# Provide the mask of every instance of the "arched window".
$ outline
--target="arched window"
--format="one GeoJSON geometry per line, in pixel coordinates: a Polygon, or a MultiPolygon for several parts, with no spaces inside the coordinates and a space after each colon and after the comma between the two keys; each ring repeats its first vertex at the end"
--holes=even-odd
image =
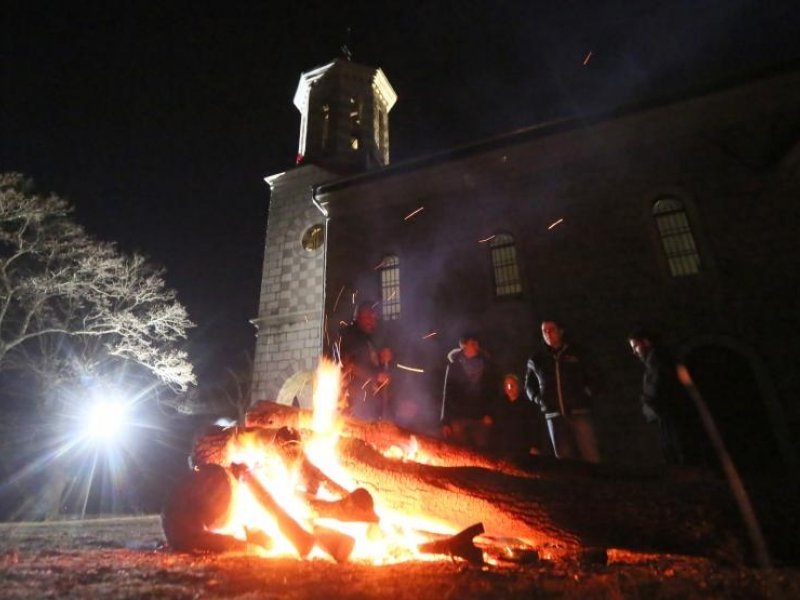
{"type": "Polygon", "coordinates": [[[656,201],[653,206],[652,212],[659,234],[662,246],[669,266],[670,272],[673,277],[678,277],[696,274],[700,271],[700,258],[685,208],[682,202],[673,197],[665,197],[656,201]]]}
{"type": "Polygon", "coordinates": [[[499,298],[504,297],[519,296],[522,292],[522,287],[514,238],[508,234],[497,234],[491,239],[490,246],[495,288],[495,296],[499,298]]]}
{"type": "Polygon", "coordinates": [[[399,319],[401,306],[400,291],[400,270],[398,256],[390,255],[384,257],[380,264],[379,268],[381,280],[382,314],[384,320],[394,320],[399,319]]]}

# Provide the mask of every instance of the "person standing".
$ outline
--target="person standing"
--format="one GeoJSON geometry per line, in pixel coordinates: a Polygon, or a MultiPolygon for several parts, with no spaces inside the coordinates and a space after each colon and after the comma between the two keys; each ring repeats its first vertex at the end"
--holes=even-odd
{"type": "Polygon", "coordinates": [[[565,340],[564,330],[559,321],[547,318],[540,325],[545,348],[527,361],[525,387],[528,397],[539,406],[545,417],[554,453],[557,458],[580,458],[589,462],[600,462],[600,457],[596,437],[592,411],[593,387],[597,383],[589,376],[589,368],[582,352],[575,346],[565,340]]]}
{"type": "Polygon", "coordinates": [[[388,349],[378,350],[371,335],[377,330],[379,319],[376,303],[369,301],[362,301],[356,307],[352,321],[342,329],[340,337],[334,349],[335,356],[342,370],[343,391],[345,395],[345,412],[362,420],[371,421],[382,420],[386,411],[385,402],[387,397],[385,388],[389,385],[391,377],[387,369],[381,366],[381,355],[388,356],[387,361],[391,359],[388,349]]]}
{"type": "Polygon", "coordinates": [[[497,380],[493,366],[488,356],[481,348],[479,339],[474,334],[464,334],[459,341],[459,348],[448,353],[448,362],[445,373],[445,378],[440,417],[442,436],[449,441],[478,450],[488,450],[492,421],[490,406],[497,389],[497,380]]]}
{"type": "Polygon", "coordinates": [[[643,363],[644,369],[640,399],[642,412],[646,422],[658,424],[661,447],[665,461],[669,464],[683,465],[705,463],[700,441],[703,437],[691,400],[678,380],[675,363],[671,356],[660,344],[656,344],[654,335],[643,329],[636,329],[628,335],[628,342],[634,355],[643,363]]]}
{"type": "Polygon", "coordinates": [[[494,408],[493,447],[501,457],[516,460],[522,460],[531,455],[540,455],[537,424],[539,417],[536,412],[534,404],[528,399],[522,396],[520,378],[516,375],[508,372],[503,379],[503,393],[494,408]]]}

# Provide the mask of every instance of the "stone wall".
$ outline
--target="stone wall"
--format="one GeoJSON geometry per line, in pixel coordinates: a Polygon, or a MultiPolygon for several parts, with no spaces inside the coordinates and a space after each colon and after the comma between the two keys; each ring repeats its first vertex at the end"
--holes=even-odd
{"type": "Polygon", "coordinates": [[[311,165],[305,165],[271,178],[271,191],[261,288],[251,402],[277,399],[280,388],[287,379],[299,371],[310,370],[316,367],[321,348],[324,248],[311,251],[304,249],[301,242],[303,234],[314,224],[324,224],[324,218],[311,201],[311,185],[330,179],[330,173],[311,165]]]}

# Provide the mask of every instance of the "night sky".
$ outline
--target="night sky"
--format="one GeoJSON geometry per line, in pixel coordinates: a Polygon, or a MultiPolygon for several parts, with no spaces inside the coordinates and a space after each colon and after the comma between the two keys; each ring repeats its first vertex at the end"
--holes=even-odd
{"type": "Polygon", "coordinates": [[[204,383],[253,348],[254,330],[247,320],[256,317],[269,190],[262,178],[291,168],[297,151],[299,114],[291,103],[300,73],[333,60],[346,41],[356,62],[382,67],[400,98],[390,116],[392,162],[418,157],[557,117],[579,115],[708,87],[800,59],[800,21],[796,2],[760,0],[627,1],[489,1],[464,0],[388,2],[151,2],[129,0],[104,3],[12,1],[2,14],[2,96],[0,120],[0,171],[17,170],[33,178],[41,190],[56,192],[75,203],[78,221],[99,238],[117,241],[124,250],[138,250],[167,269],[167,278],[199,327],[191,333],[190,350],[204,383]]]}

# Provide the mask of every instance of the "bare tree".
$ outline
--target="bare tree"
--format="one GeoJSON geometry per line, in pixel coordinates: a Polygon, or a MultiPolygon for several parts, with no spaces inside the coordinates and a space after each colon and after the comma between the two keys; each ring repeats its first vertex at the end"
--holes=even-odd
{"type": "Polygon", "coordinates": [[[183,347],[188,329],[194,325],[174,292],[166,286],[162,271],[150,265],[142,256],[122,253],[114,244],[93,239],[73,220],[71,205],[55,195],[46,196],[35,193],[31,183],[19,174],[0,174],[0,374],[12,375],[2,379],[3,409],[0,413],[0,426],[4,424],[13,452],[3,453],[3,470],[14,473],[12,480],[22,490],[19,514],[27,518],[57,516],[75,478],[79,455],[72,456],[58,443],[75,406],[84,403],[92,385],[107,378],[128,383],[136,381],[136,399],[147,397],[187,413],[192,411],[195,374],[183,347]]]}
{"type": "Polygon", "coordinates": [[[227,368],[221,382],[213,390],[216,403],[220,412],[233,416],[238,424],[243,426],[245,422],[245,416],[250,404],[250,392],[252,383],[253,367],[252,355],[245,353],[241,357],[240,364],[233,368],[227,368]]]}
{"type": "Polygon", "coordinates": [[[44,196],[33,193],[31,183],[20,174],[0,174],[0,368],[33,367],[33,356],[40,358],[37,368],[47,370],[47,359],[59,361],[58,368],[50,371],[51,375],[70,370],[69,360],[76,364],[75,355],[83,357],[82,368],[90,367],[91,359],[106,360],[111,357],[134,362],[152,374],[158,382],[176,392],[185,392],[195,381],[192,365],[181,346],[192,323],[174,291],[167,288],[160,270],[153,268],[141,255],[124,255],[114,244],[92,239],[71,217],[72,209],[66,201],[54,195],[44,196]],[[70,353],[51,352],[55,348],[63,348],[64,343],[70,346],[70,353]]]}

